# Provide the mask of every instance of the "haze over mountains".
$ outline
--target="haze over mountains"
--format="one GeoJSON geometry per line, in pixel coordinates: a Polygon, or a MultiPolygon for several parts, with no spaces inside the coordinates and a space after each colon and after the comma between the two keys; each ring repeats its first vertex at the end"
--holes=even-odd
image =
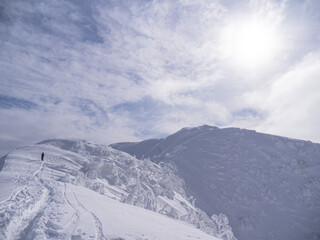
{"type": "Polygon", "coordinates": [[[196,128],[185,128],[164,139],[153,139],[135,143],[125,143],[111,144],[113,148],[130,153],[140,159],[150,159],[156,163],[170,163],[176,167],[178,175],[185,181],[187,188],[187,193],[195,197],[197,206],[210,215],[217,212],[222,212],[227,215],[234,233],[239,240],[255,239],[268,240],[272,239],[281,240],[295,240],[320,239],[320,144],[259,133],[252,131],[233,128],[221,129],[209,126],[203,126],[196,128]]]}

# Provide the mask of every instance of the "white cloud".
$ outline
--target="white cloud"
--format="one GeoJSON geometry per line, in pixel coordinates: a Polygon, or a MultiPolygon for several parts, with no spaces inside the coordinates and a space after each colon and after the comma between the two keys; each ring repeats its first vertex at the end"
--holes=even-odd
{"type": "MultiPolygon", "coordinates": [[[[178,1],[86,1],[75,4],[71,1],[42,1],[7,1],[3,4],[6,14],[5,27],[1,35],[0,56],[1,80],[0,95],[9,96],[35,103],[37,107],[30,110],[13,108],[9,109],[1,109],[0,129],[4,136],[1,142],[36,141],[51,137],[81,137],[104,142],[113,142],[123,140],[133,140],[172,132],[181,127],[208,124],[224,126],[238,124],[244,127],[259,125],[264,116],[274,116],[272,102],[284,95],[273,90],[274,97],[270,98],[268,105],[256,104],[251,100],[242,101],[241,95],[253,96],[253,92],[258,92],[260,96],[267,96],[266,91],[258,91],[262,84],[269,86],[275,77],[281,75],[300,56],[294,53],[305,49],[288,52],[288,59],[276,61],[254,75],[231,68],[224,59],[218,37],[226,23],[238,20],[237,9],[229,10],[231,6],[249,6],[243,14],[264,14],[278,24],[285,19],[289,2],[280,1],[249,1],[223,6],[224,2],[207,0],[197,1],[182,0],[178,1]],[[128,106],[124,109],[118,110],[117,106],[128,106]],[[254,109],[246,112],[242,114],[243,109],[254,109]],[[240,114],[237,118],[233,112],[240,114]]],[[[273,117],[268,120],[265,125],[281,128],[273,117]]],[[[277,108],[290,108],[290,102],[281,106],[277,108]]],[[[318,58],[314,57],[308,63],[313,63],[318,58]]],[[[293,39],[290,50],[294,49],[293,39]]],[[[303,12],[307,12],[308,5],[303,12]]]]}
{"type": "Polygon", "coordinates": [[[114,140],[125,139],[136,139],[136,132],[132,127],[130,116],[115,112],[112,108],[119,104],[138,101],[150,95],[156,100],[173,105],[179,104],[176,94],[201,86],[197,81],[200,76],[204,82],[209,76],[198,75],[197,70],[206,71],[208,63],[202,60],[208,55],[202,45],[207,39],[209,34],[199,29],[221,15],[223,9],[219,4],[212,2],[206,6],[207,2],[194,4],[166,1],[139,3],[133,2],[128,4],[99,2],[73,4],[69,2],[55,2],[49,1],[31,2],[14,2],[4,6],[8,17],[7,37],[3,39],[2,52],[0,62],[4,78],[1,85],[0,94],[11,96],[33,102],[40,107],[30,110],[20,109],[2,110],[1,128],[7,128],[6,133],[16,139],[35,139],[60,136],[87,137],[94,136],[98,139],[114,140]],[[33,128],[33,138],[29,128],[33,128]],[[193,37],[193,31],[198,31],[193,37]],[[153,89],[158,91],[147,91],[153,89]],[[18,119],[28,119],[23,121],[18,119]]]}
{"type": "Polygon", "coordinates": [[[320,97],[319,93],[320,89],[320,84],[319,80],[320,76],[320,52],[308,54],[297,64],[273,82],[269,91],[263,90],[257,94],[250,96],[249,100],[252,104],[256,103],[260,109],[262,109],[268,113],[266,119],[257,126],[258,130],[296,138],[300,138],[320,142],[320,127],[319,129],[320,114],[319,105],[320,101],[320,97]]]}
{"type": "Polygon", "coordinates": [[[287,6],[288,0],[279,0],[281,1],[275,0],[250,0],[250,5],[254,13],[254,15],[260,17],[258,18],[263,18],[271,24],[277,24],[281,23],[281,22],[285,16],[284,15],[284,10],[285,10],[287,6]]]}

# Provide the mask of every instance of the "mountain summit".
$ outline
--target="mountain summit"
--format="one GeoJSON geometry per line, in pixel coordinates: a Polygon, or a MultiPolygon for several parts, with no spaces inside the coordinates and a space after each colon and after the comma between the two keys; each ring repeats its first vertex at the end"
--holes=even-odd
{"type": "Polygon", "coordinates": [[[196,201],[196,206],[203,210],[209,215],[221,211],[228,216],[233,231],[239,240],[257,239],[261,240],[269,239],[283,240],[320,239],[320,144],[259,133],[253,131],[234,128],[228,128],[222,129],[205,125],[197,128],[185,128],[163,139],[153,139],[135,143],[123,143],[111,144],[113,148],[124,151],[141,159],[149,159],[156,163],[171,164],[175,167],[179,176],[185,181],[187,193],[195,197],[196,201]]]}

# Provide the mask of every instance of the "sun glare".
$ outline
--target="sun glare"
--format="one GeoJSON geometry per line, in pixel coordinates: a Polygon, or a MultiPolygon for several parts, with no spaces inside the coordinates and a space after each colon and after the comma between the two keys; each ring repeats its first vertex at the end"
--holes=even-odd
{"type": "Polygon", "coordinates": [[[223,35],[224,55],[232,59],[232,62],[241,67],[250,68],[254,68],[258,67],[263,64],[268,62],[276,52],[279,46],[279,41],[275,26],[269,25],[265,22],[256,20],[255,21],[251,20],[252,21],[245,21],[233,24],[227,27],[223,35]]]}

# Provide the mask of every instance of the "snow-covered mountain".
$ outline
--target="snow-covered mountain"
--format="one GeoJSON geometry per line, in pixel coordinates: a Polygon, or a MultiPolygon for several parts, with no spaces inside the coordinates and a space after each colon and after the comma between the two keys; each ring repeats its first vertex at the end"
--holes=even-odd
{"type": "Polygon", "coordinates": [[[240,240],[313,240],[320,239],[320,144],[259,133],[252,131],[233,128],[220,129],[209,125],[196,128],[186,128],[164,139],[154,139],[136,143],[120,143],[111,145],[112,147],[129,153],[141,159],[150,158],[154,163],[171,164],[176,168],[178,174],[186,183],[187,194],[193,195],[196,200],[196,205],[210,215],[217,212],[223,212],[228,217],[236,237],[240,240]]]}
{"type": "Polygon", "coordinates": [[[44,141],[38,144],[17,149],[0,159],[0,239],[104,239],[123,240],[162,239],[167,240],[198,239],[209,240],[226,239],[231,240],[235,239],[225,215],[213,215],[212,219],[204,212],[194,206],[194,198],[186,192],[185,181],[176,175],[175,166],[170,164],[156,164],[147,159],[139,160],[126,153],[111,148],[107,146],[95,144],[82,140],[70,140],[57,139],[44,141]],[[45,153],[44,161],[39,160],[41,152],[45,153]]]}

